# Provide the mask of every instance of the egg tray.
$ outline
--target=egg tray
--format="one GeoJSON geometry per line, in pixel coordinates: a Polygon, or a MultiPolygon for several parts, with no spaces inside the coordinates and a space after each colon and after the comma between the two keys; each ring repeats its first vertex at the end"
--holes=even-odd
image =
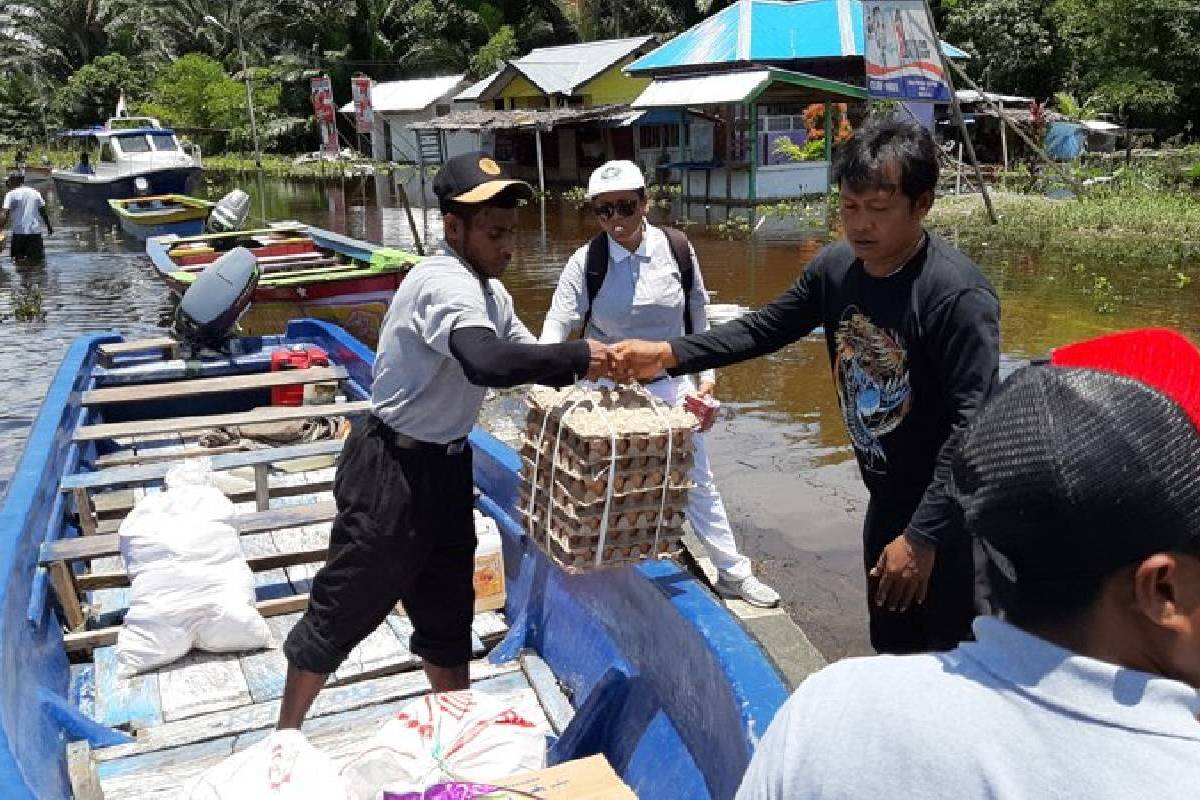
{"type": "MultiPolygon", "coordinates": [[[[549,531],[545,530],[544,509],[538,509],[532,517],[525,512],[520,512],[525,524],[525,530],[531,539],[544,541],[548,536],[569,551],[591,550],[594,557],[594,548],[599,544],[598,531],[581,530],[557,514],[552,518],[549,531]]],[[[647,555],[655,540],[677,542],[683,535],[682,518],[675,520],[678,524],[657,529],[653,526],[628,530],[615,530],[610,528],[605,537],[605,547],[617,546],[640,548],[647,555]]]]}
{"type": "MultiPolygon", "coordinates": [[[[555,470],[553,474],[556,497],[564,496],[563,501],[582,506],[606,503],[607,473],[590,482],[559,471],[555,470]]],[[[623,505],[633,499],[650,496],[661,500],[663,472],[661,469],[654,471],[638,471],[625,474],[617,473],[614,477],[613,504],[623,505]]],[[[672,469],[667,499],[677,498],[679,492],[686,492],[694,486],[684,469],[672,469]]],[[[547,491],[551,483],[551,471],[543,463],[539,468],[538,493],[547,491]]],[[[527,460],[523,463],[522,480],[526,486],[532,485],[533,463],[527,460]]]]}
{"type": "Polygon", "coordinates": [[[610,456],[615,435],[617,455],[627,455],[631,450],[640,455],[666,455],[669,437],[672,451],[691,450],[692,429],[699,423],[697,417],[683,408],[656,404],[644,391],[626,387],[614,389],[572,387],[564,390],[536,387],[527,392],[526,437],[534,442],[561,439],[563,444],[576,451],[585,463],[610,456]]]}
{"type": "MultiPolygon", "coordinates": [[[[635,529],[639,527],[652,527],[657,524],[661,512],[665,525],[672,525],[677,517],[681,525],[687,502],[672,501],[669,494],[666,506],[661,506],[661,500],[643,502],[636,505],[610,506],[608,517],[609,530],[635,529]]],[[[583,529],[599,530],[604,516],[604,504],[598,504],[581,509],[570,502],[565,502],[559,497],[555,497],[552,502],[557,513],[561,514],[569,523],[583,529]]],[[[528,487],[521,486],[519,502],[521,509],[530,508],[528,487]]],[[[534,507],[545,507],[547,495],[538,491],[534,507]]]]}
{"type": "MultiPolygon", "coordinates": [[[[556,445],[561,453],[568,450],[584,463],[608,463],[613,443],[612,437],[606,434],[602,437],[583,437],[566,428],[560,437],[556,424],[547,425],[544,436],[540,421],[527,420],[523,433],[525,441],[534,446],[540,441],[543,448],[550,447],[550,453],[556,445]]],[[[663,458],[667,457],[668,441],[670,437],[672,461],[675,455],[693,450],[692,429],[674,429],[669,436],[666,431],[647,433],[617,433],[615,444],[618,458],[656,457],[663,458]]]]}
{"type": "MultiPolygon", "coordinates": [[[[557,461],[556,473],[567,472],[574,478],[591,481],[607,476],[610,469],[610,463],[608,457],[591,462],[583,459],[574,451],[564,447],[559,449],[557,461]]],[[[615,469],[616,473],[650,472],[657,471],[660,476],[667,460],[665,456],[651,456],[634,455],[630,456],[617,456],[615,469]]],[[[537,458],[539,472],[554,462],[554,441],[548,437],[542,444],[540,459],[535,442],[523,441],[520,450],[521,457],[530,464],[537,458]]],[[[689,471],[694,461],[691,451],[677,452],[673,451],[670,460],[672,469],[679,468],[689,471]]]]}
{"type": "Polygon", "coordinates": [[[610,547],[606,545],[600,564],[596,565],[596,553],[594,548],[587,550],[568,550],[552,538],[548,545],[544,538],[540,541],[535,540],[538,547],[542,550],[565,571],[574,574],[588,573],[601,569],[615,568],[635,565],[651,558],[675,558],[682,552],[681,540],[660,538],[659,545],[660,552],[656,554],[650,552],[654,542],[647,543],[647,548],[635,547],[636,555],[632,555],[630,547],[617,545],[610,547]]]}
{"type": "MultiPolygon", "coordinates": [[[[682,528],[686,515],[681,511],[668,509],[663,512],[661,529],[658,524],[660,514],[655,509],[638,512],[624,512],[620,514],[610,514],[605,539],[629,542],[647,538],[654,539],[656,529],[661,537],[663,531],[682,528]]],[[[598,515],[582,519],[573,516],[558,503],[553,503],[552,529],[557,529],[572,537],[599,540],[602,516],[598,515]]],[[[546,504],[538,501],[531,514],[527,496],[518,508],[527,532],[540,531],[545,525],[546,504]]]]}

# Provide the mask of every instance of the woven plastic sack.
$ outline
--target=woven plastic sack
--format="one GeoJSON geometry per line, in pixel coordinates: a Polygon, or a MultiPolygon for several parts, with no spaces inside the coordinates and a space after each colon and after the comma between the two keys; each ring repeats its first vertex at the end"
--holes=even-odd
{"type": "Polygon", "coordinates": [[[266,739],[234,755],[202,773],[185,790],[187,800],[249,800],[263,798],[274,800],[347,800],[346,788],[333,761],[309,743],[300,731],[292,729],[273,731],[266,739]]]}
{"type": "Polygon", "coordinates": [[[172,468],[166,476],[167,490],[141,498],[119,528],[119,548],[131,581],[132,600],[117,639],[118,674],[128,676],[167,664],[185,655],[192,647],[215,652],[243,651],[271,646],[272,638],[268,626],[255,607],[254,580],[242,554],[237,531],[225,521],[237,514],[234,506],[213,484],[209,459],[191,459],[172,468]]]}
{"type": "Polygon", "coordinates": [[[378,800],[386,796],[403,796],[445,781],[484,782],[519,772],[544,768],[546,745],[544,734],[512,707],[488,695],[468,690],[464,691],[425,695],[403,706],[368,743],[364,750],[344,767],[342,774],[354,800],[378,800]]]}

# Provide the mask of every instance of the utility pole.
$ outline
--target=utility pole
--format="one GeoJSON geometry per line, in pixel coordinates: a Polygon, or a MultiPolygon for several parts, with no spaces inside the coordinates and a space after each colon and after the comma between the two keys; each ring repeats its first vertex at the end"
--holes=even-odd
{"type": "MultiPolygon", "coordinates": [[[[256,168],[261,171],[262,167],[262,159],[257,130],[254,104],[252,92],[251,77],[249,73],[242,32],[242,17],[240,0],[235,0],[233,8],[235,17],[234,21],[236,32],[235,34],[239,51],[246,92],[248,113],[254,147],[256,168]]],[[[203,20],[227,33],[231,33],[228,28],[211,15],[205,15],[203,20]]]]}

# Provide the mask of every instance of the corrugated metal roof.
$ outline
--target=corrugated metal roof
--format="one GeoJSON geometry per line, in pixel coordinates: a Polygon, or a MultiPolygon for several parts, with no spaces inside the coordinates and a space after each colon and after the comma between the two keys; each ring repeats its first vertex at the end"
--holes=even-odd
{"type": "Polygon", "coordinates": [[[488,90],[494,81],[503,73],[504,69],[499,69],[477,82],[468,87],[452,99],[456,102],[468,102],[477,101],[484,92],[488,90]]]}
{"type": "Polygon", "coordinates": [[[642,36],[623,39],[605,40],[536,49],[510,63],[546,94],[571,94],[580,86],[652,41],[653,36],[642,36]]]}
{"type": "MultiPolygon", "coordinates": [[[[1032,98],[1020,96],[999,94],[991,92],[986,92],[986,100],[995,103],[1000,102],[1016,104],[1029,104],[1033,102],[1032,98]]],[[[960,103],[973,103],[980,102],[985,98],[985,94],[975,90],[960,90],[956,91],[957,98],[960,103]]]]}
{"type": "Polygon", "coordinates": [[[726,72],[697,76],[656,78],[631,105],[635,108],[656,108],[698,106],[746,101],[773,82],[802,86],[831,97],[850,98],[865,98],[867,90],[836,81],[787,70],[769,68],[765,69],[736,72],[726,72]]]}
{"type": "Polygon", "coordinates": [[[674,79],[654,80],[631,105],[635,108],[671,107],[740,102],[770,80],[770,72],[766,70],[718,74],[674,79]]]}
{"type": "MultiPolygon", "coordinates": [[[[674,67],[782,61],[837,57],[862,56],[864,51],[863,9],[861,0],[739,0],[731,5],[657,48],[631,64],[626,70],[631,73],[656,71],[674,67]]],[[[968,58],[964,51],[943,42],[942,51],[950,58],[968,58]]]]}
{"type": "MultiPolygon", "coordinates": [[[[461,74],[447,76],[380,83],[374,84],[371,91],[372,109],[381,112],[406,112],[422,110],[452,91],[464,81],[465,76],[461,74]]],[[[339,109],[342,113],[354,113],[353,102],[349,102],[339,109]]]]}

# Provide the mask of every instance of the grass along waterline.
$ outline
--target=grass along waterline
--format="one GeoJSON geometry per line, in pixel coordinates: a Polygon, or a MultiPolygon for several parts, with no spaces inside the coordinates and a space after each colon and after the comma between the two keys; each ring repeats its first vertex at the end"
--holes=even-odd
{"type": "Polygon", "coordinates": [[[1094,190],[1079,199],[1054,200],[1041,196],[998,193],[992,197],[1001,222],[991,226],[979,195],[948,196],[939,198],[929,216],[930,227],[970,243],[975,247],[1025,248],[1076,257],[1100,259],[1115,266],[1177,267],[1186,274],[1200,269],[1200,197],[1188,192],[1149,192],[1094,190]]]}

